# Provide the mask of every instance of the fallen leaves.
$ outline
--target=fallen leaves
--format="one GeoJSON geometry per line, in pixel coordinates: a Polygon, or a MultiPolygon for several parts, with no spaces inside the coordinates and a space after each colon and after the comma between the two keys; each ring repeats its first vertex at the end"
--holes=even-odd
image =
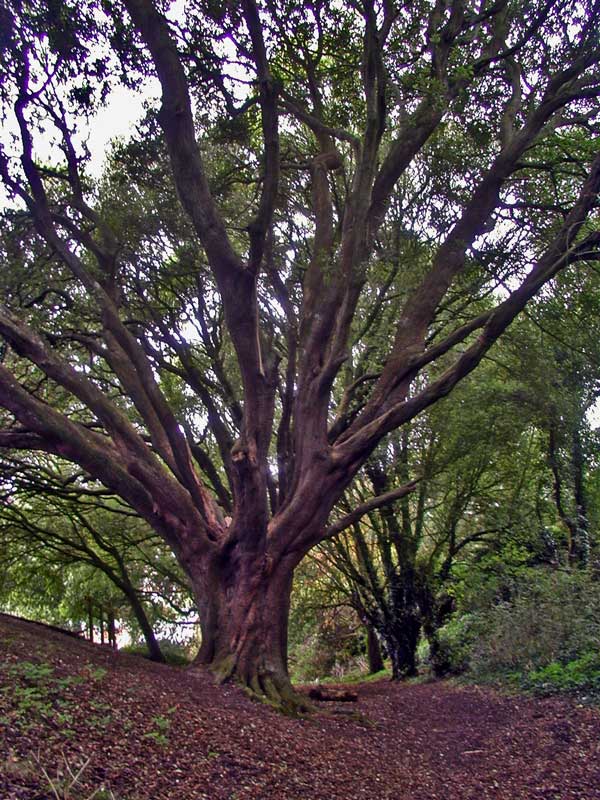
{"type": "Polygon", "coordinates": [[[102,785],[120,800],[412,800],[600,800],[600,713],[555,698],[542,700],[506,697],[478,688],[458,688],[446,683],[411,685],[384,682],[360,686],[357,707],[361,720],[329,713],[336,702],[322,703],[323,713],[304,719],[287,719],[252,701],[234,687],[215,686],[209,676],[144,661],[0,616],[0,717],[11,722],[0,727],[0,797],[4,800],[43,800],[51,796],[41,768],[50,775],[64,756],[70,764],[88,763],[80,779],[88,795],[102,785]],[[42,692],[42,706],[33,709],[23,724],[13,689],[18,685],[42,692]],[[27,677],[16,679],[22,662],[28,662],[27,677]]]}

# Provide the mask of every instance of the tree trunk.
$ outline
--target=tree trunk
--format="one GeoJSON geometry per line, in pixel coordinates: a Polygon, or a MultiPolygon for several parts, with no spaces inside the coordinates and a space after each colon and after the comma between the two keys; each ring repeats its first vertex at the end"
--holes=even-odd
{"type": "Polygon", "coordinates": [[[417,616],[411,615],[406,615],[386,629],[383,633],[384,640],[389,653],[392,666],[392,680],[399,680],[417,675],[416,654],[421,625],[417,616]]]}
{"type": "Polygon", "coordinates": [[[447,650],[441,644],[439,639],[438,630],[436,629],[428,636],[428,640],[430,649],[429,654],[429,659],[432,671],[436,678],[441,678],[447,676],[452,672],[452,665],[447,650]]]}
{"type": "Polygon", "coordinates": [[[384,664],[381,652],[381,649],[377,635],[373,627],[369,624],[366,625],[367,635],[367,654],[370,674],[376,673],[384,669],[384,664]]]}
{"type": "Polygon", "coordinates": [[[293,572],[293,567],[280,564],[273,568],[268,566],[268,559],[246,558],[239,561],[233,556],[224,564],[215,564],[198,584],[199,605],[202,634],[202,645],[194,663],[207,667],[221,682],[232,680],[241,684],[251,695],[288,713],[297,713],[310,710],[310,702],[293,691],[287,669],[287,639],[289,606],[293,572]]]}
{"type": "Polygon", "coordinates": [[[161,663],[166,663],[164,657],[142,604],[134,588],[131,584],[124,584],[121,588],[127,597],[139,625],[147,647],[150,660],[161,663]]]}
{"type": "Polygon", "coordinates": [[[86,599],[86,603],[88,619],[88,627],[89,641],[92,642],[94,641],[93,625],[93,606],[92,602],[91,597],[87,596],[86,599]]]}
{"type": "Polygon", "coordinates": [[[100,606],[99,613],[100,635],[100,642],[102,645],[105,644],[105,637],[104,614],[104,609],[100,606]]]}
{"type": "Polygon", "coordinates": [[[117,649],[116,634],[115,621],[115,617],[113,608],[111,607],[108,611],[108,632],[109,644],[113,649],[117,649]]]}
{"type": "Polygon", "coordinates": [[[421,606],[423,625],[423,631],[429,644],[429,659],[432,670],[435,676],[440,678],[450,674],[453,670],[451,655],[446,647],[440,642],[439,633],[441,629],[450,618],[455,608],[455,600],[451,595],[442,593],[436,597],[428,587],[424,585],[421,594],[421,606]]]}

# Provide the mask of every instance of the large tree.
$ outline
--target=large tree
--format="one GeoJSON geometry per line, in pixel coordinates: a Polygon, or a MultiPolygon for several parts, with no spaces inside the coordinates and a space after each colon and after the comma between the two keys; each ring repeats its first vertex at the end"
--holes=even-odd
{"type": "Polygon", "coordinates": [[[591,220],[600,184],[597,148],[600,8],[597,2],[538,0],[526,6],[504,0],[429,0],[408,6],[389,0],[306,6],[285,1],[189,2],[184,15],[169,16],[168,5],[147,0],[56,2],[7,2],[1,8],[2,101],[8,135],[0,157],[0,175],[14,202],[6,216],[0,332],[7,346],[0,366],[1,446],[42,450],[74,462],[134,508],[171,546],[194,589],[202,622],[201,663],[280,705],[296,707],[286,670],[287,615],[294,568],[312,547],[369,509],[387,504],[411,487],[398,487],[354,510],[347,520],[329,519],[333,507],[382,439],[443,397],[473,369],[534,294],[568,264],[595,258],[600,237],[591,220]],[[89,181],[79,128],[119,80],[133,87],[154,73],[161,84],[160,108],[114,161],[103,183],[89,181]]]}

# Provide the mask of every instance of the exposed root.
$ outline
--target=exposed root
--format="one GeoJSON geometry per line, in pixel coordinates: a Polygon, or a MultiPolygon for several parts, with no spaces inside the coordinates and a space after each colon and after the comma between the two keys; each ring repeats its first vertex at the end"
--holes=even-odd
{"type": "Polygon", "coordinates": [[[316,711],[316,707],[304,696],[295,692],[287,676],[283,678],[267,671],[260,672],[254,671],[252,674],[243,678],[234,676],[232,677],[252,700],[268,705],[277,711],[289,716],[302,716],[316,711]]]}
{"type": "Polygon", "coordinates": [[[286,673],[276,669],[266,667],[258,668],[254,667],[242,669],[234,653],[219,659],[215,660],[206,667],[218,683],[234,682],[253,700],[268,705],[279,712],[291,716],[301,716],[315,712],[317,708],[307,697],[295,691],[286,673]]]}
{"type": "Polygon", "coordinates": [[[322,701],[343,702],[358,702],[358,693],[352,689],[342,689],[331,687],[318,686],[310,688],[309,695],[311,699],[322,701]]]}
{"type": "Polygon", "coordinates": [[[210,671],[214,676],[217,683],[224,683],[233,678],[236,665],[236,660],[234,655],[230,655],[221,659],[221,660],[212,662],[209,667],[210,671]]]}

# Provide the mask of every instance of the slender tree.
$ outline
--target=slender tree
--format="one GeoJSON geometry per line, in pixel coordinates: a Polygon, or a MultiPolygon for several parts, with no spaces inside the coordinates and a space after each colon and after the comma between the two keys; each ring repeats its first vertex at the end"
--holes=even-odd
{"type": "Polygon", "coordinates": [[[382,439],[443,397],[473,369],[541,287],[571,263],[595,259],[600,238],[591,221],[600,183],[600,157],[596,154],[599,3],[541,0],[528,4],[431,0],[407,7],[388,0],[298,7],[290,2],[193,3],[179,19],[152,0],[114,2],[8,2],[1,7],[2,104],[14,125],[0,156],[0,177],[15,200],[3,246],[6,264],[0,332],[6,344],[0,369],[0,404],[5,410],[0,446],[44,450],[75,463],[130,505],[171,546],[194,588],[204,634],[198,660],[222,678],[233,677],[281,707],[298,707],[285,670],[287,618],[293,570],[310,549],[373,507],[386,505],[413,487],[395,487],[352,511],[348,519],[328,519],[334,506],[382,439]],[[133,142],[120,193],[89,181],[78,126],[119,80],[135,87],[150,73],[158,77],[162,99],[147,136],[133,142]],[[385,319],[377,352],[365,355],[364,336],[385,319]],[[176,211],[160,152],[165,147],[182,212],[176,211]],[[552,186],[560,192],[560,203],[540,217],[552,186]],[[146,161],[149,174],[131,168],[146,161]],[[481,312],[483,294],[494,300],[481,312]]]}
{"type": "Polygon", "coordinates": [[[521,413],[518,386],[499,365],[488,363],[481,369],[477,381],[466,381],[449,399],[400,432],[370,457],[364,478],[347,491],[342,505],[348,512],[372,494],[380,494],[408,481],[409,477],[421,476],[415,491],[387,506],[369,511],[348,530],[318,548],[325,562],[341,574],[336,583],[376,631],[390,656],[393,679],[416,673],[416,650],[421,634],[429,640],[434,670],[443,671],[444,665],[438,661],[438,631],[454,611],[453,568],[457,562],[463,563],[483,548],[501,543],[514,532],[524,529],[528,517],[536,518],[533,499],[544,463],[540,448],[541,438],[532,424],[533,412],[521,413]]]}
{"type": "MultiPolygon", "coordinates": [[[[4,554],[4,601],[12,607],[28,604],[26,583],[29,579],[30,559],[34,555],[37,570],[46,561],[49,569],[67,572],[83,565],[88,568],[78,570],[79,605],[102,609],[104,602],[95,596],[95,590],[81,579],[87,574],[91,580],[97,575],[113,586],[109,605],[127,605],[145,640],[151,660],[165,661],[152,626],[157,614],[148,610],[159,603],[170,605],[180,619],[185,612],[180,606],[189,603],[189,588],[183,576],[155,533],[132,511],[99,487],[89,484],[76,472],[65,473],[57,469],[56,459],[39,457],[30,459],[4,458],[0,461],[3,489],[0,499],[0,539],[4,554]]],[[[55,598],[49,597],[44,611],[51,614],[55,598]]]]}

